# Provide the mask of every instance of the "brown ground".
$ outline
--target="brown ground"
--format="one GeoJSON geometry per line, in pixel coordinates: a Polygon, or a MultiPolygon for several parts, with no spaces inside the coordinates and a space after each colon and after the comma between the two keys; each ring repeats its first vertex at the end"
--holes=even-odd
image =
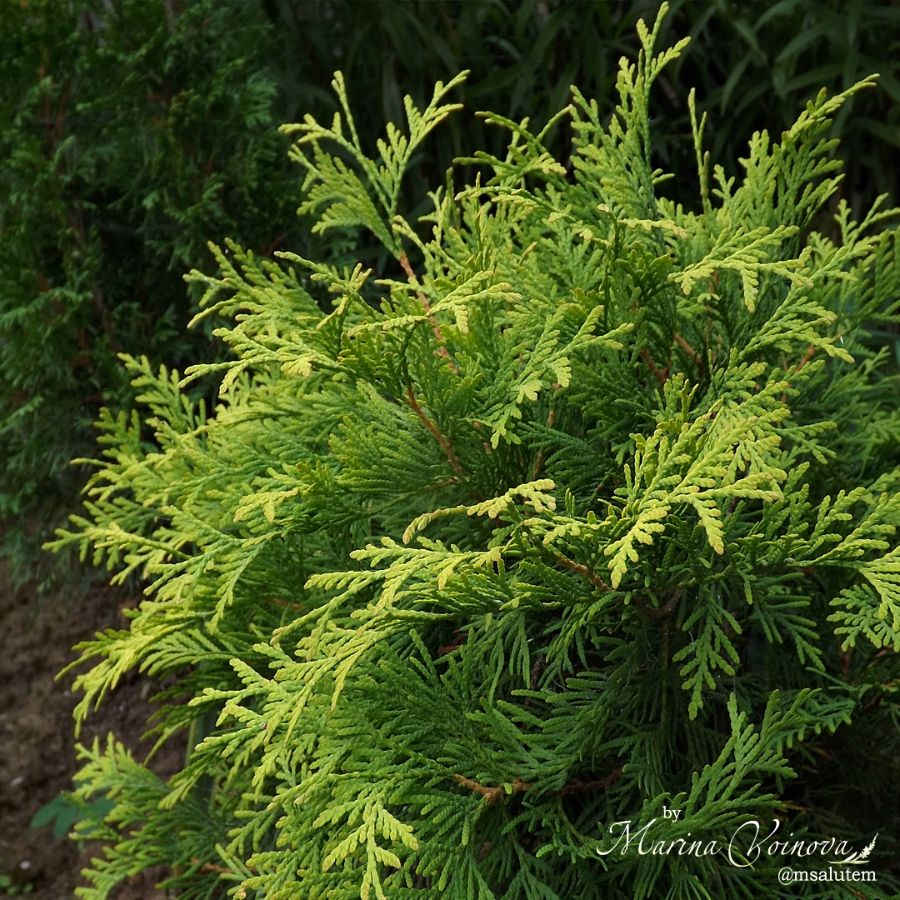
{"type": "MultiPolygon", "coordinates": [[[[10,585],[5,568],[0,568],[0,787],[0,875],[12,880],[12,887],[4,888],[0,877],[0,897],[24,895],[35,900],[61,900],[72,897],[76,886],[86,883],[80,874],[90,851],[65,838],[56,840],[50,826],[37,829],[29,827],[34,813],[57,794],[72,787],[71,778],[76,769],[72,713],[77,697],[70,692],[71,676],[56,682],[53,677],[72,659],[71,646],[108,626],[123,627],[121,608],[127,597],[104,586],[83,594],[38,598],[26,590],[15,592],[10,585]]],[[[134,679],[122,684],[86,722],[80,740],[88,745],[111,730],[141,758],[150,746],[140,740],[151,707],[146,698],[150,687],[145,679],[134,679]]],[[[158,878],[147,877],[116,892],[116,900],[158,900],[166,895],[153,887],[158,878]]],[[[158,754],[152,767],[161,775],[171,774],[179,764],[180,748],[170,747],[158,754]]]]}

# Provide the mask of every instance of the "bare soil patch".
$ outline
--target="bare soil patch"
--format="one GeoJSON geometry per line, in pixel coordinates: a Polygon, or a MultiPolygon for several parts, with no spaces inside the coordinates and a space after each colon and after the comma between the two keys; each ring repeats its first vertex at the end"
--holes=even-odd
{"type": "MultiPolygon", "coordinates": [[[[106,627],[124,627],[122,608],[135,602],[125,592],[102,586],[73,594],[39,598],[30,590],[13,590],[4,566],[0,570],[0,771],[0,875],[10,879],[13,885],[0,889],[0,896],[21,895],[42,900],[59,900],[72,896],[77,885],[86,883],[80,873],[90,855],[97,855],[97,847],[81,847],[66,838],[56,840],[50,827],[31,828],[35,812],[64,790],[72,789],[72,776],[77,770],[72,712],[78,697],[71,691],[72,675],[58,681],[54,677],[73,659],[72,646],[106,627]]],[[[122,684],[86,722],[79,740],[87,745],[113,731],[140,759],[150,750],[150,743],[141,739],[153,706],[147,701],[152,688],[145,679],[133,679],[122,684]]],[[[116,900],[156,900],[167,895],[153,886],[165,873],[155,873],[119,889],[116,900]]],[[[159,775],[168,776],[180,766],[183,748],[168,746],[155,756],[152,766],[159,775]]]]}

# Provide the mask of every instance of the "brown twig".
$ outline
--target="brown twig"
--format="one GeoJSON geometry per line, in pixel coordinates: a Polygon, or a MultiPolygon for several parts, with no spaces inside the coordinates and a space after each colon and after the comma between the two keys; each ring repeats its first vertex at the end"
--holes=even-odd
{"type": "Polygon", "coordinates": [[[798,367],[797,371],[799,372],[813,357],[815,355],[816,349],[814,345],[810,344],[807,349],[807,350],[798,367]]]}
{"type": "Polygon", "coordinates": [[[700,355],[680,333],[676,332],[674,338],[676,342],[692,359],[697,367],[703,369],[703,364],[702,359],[700,355]]]}
{"type": "Polygon", "coordinates": [[[668,377],[668,368],[661,371],[656,365],[646,349],[642,348],[640,352],[641,357],[647,365],[650,370],[661,386],[664,387],[668,377]]]}
{"type": "Polygon", "coordinates": [[[278,598],[271,597],[267,598],[267,602],[271,603],[282,608],[290,609],[298,611],[302,611],[303,607],[299,604],[278,598]]]}
{"type": "Polygon", "coordinates": [[[838,652],[838,657],[840,662],[841,672],[844,681],[849,681],[850,669],[851,665],[853,648],[851,647],[844,651],[842,650],[838,652]]]}
{"type": "Polygon", "coordinates": [[[444,453],[451,467],[458,476],[463,477],[464,471],[449,440],[441,432],[435,423],[429,419],[419,404],[411,386],[407,386],[406,399],[408,404],[426,429],[438,444],[444,453]]]}
{"type": "MultiPolygon", "coordinates": [[[[816,353],[816,349],[814,345],[810,344],[807,349],[797,368],[796,372],[799,373],[811,360],[816,353]]],[[[784,392],[781,397],[782,403],[786,402],[787,396],[784,392]]]]}
{"type": "MultiPolygon", "coordinates": [[[[543,465],[544,459],[544,449],[540,448],[536,456],[531,476],[532,481],[537,479],[543,465]]],[[[556,417],[556,413],[555,409],[551,408],[548,413],[546,425],[548,429],[552,428],[555,422],[556,417]]]]}
{"type": "Polygon", "coordinates": [[[679,590],[665,603],[659,607],[651,607],[642,597],[635,597],[633,602],[636,607],[641,610],[650,618],[655,620],[668,617],[676,608],[684,592],[679,590]]]}
{"type": "MultiPolygon", "coordinates": [[[[516,777],[507,790],[502,786],[485,786],[474,780],[458,773],[453,775],[453,779],[459,784],[484,797],[486,805],[493,805],[506,794],[512,795],[530,790],[534,786],[518,777],[516,777]]],[[[622,776],[622,769],[618,766],[602,779],[587,781],[577,781],[569,783],[559,790],[552,792],[549,796],[562,797],[591,792],[597,790],[607,790],[622,776]]]]}
{"type": "Polygon", "coordinates": [[[533,663],[530,675],[530,687],[533,691],[536,689],[540,675],[544,668],[546,663],[544,656],[538,655],[533,663]]]}
{"type": "Polygon", "coordinates": [[[447,350],[441,328],[435,317],[430,314],[431,307],[428,298],[418,286],[418,281],[406,253],[400,255],[399,262],[404,271],[410,284],[416,288],[416,295],[424,311],[428,316],[432,331],[438,343],[437,354],[446,359],[453,373],[458,375],[458,369],[447,350]]]}
{"type": "MultiPolygon", "coordinates": [[[[454,774],[453,778],[458,784],[483,796],[487,805],[491,805],[497,802],[503,795],[507,791],[501,786],[496,786],[490,787],[482,785],[476,781],[460,774],[454,774]]],[[[512,783],[510,793],[513,794],[523,792],[531,788],[530,784],[517,777],[512,783]]]]}
{"type": "MultiPolygon", "coordinates": [[[[404,253],[399,258],[399,262],[411,284],[415,284],[417,280],[415,273],[411,266],[408,256],[404,253]]],[[[417,295],[426,312],[430,312],[430,304],[423,292],[417,290],[417,295]]]]}
{"type": "Polygon", "coordinates": [[[450,643],[440,646],[437,651],[438,655],[445,655],[460,647],[464,643],[466,636],[462,630],[458,629],[453,632],[453,639],[450,643]]]}
{"type": "Polygon", "coordinates": [[[273,253],[275,249],[283,244],[286,236],[285,232],[282,232],[262,247],[262,255],[269,256],[273,253]]]}
{"type": "Polygon", "coordinates": [[[561,566],[583,576],[601,591],[607,591],[611,590],[610,586],[602,579],[590,568],[567,557],[560,553],[555,552],[554,557],[561,566]]]}
{"type": "Polygon", "coordinates": [[[622,776],[622,768],[618,767],[611,771],[608,775],[601,779],[588,781],[573,782],[564,786],[561,790],[554,792],[553,796],[567,796],[575,794],[588,793],[597,790],[607,790],[622,776]]]}
{"type": "MultiPolygon", "coordinates": [[[[482,446],[486,455],[491,455],[493,452],[493,448],[491,445],[489,440],[482,440],[482,446]]],[[[473,428],[477,431],[479,435],[483,437],[484,433],[482,423],[473,419],[472,424],[473,428]]]]}

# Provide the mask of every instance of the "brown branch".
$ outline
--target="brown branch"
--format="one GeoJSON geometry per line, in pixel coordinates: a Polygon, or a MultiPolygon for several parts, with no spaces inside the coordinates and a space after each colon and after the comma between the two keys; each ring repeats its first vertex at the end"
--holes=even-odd
{"type": "Polygon", "coordinates": [[[668,377],[668,369],[663,370],[661,371],[656,365],[646,349],[642,348],[640,352],[641,357],[647,365],[650,370],[661,386],[664,387],[668,377]]]}
{"type": "Polygon", "coordinates": [[[815,355],[816,349],[814,345],[810,344],[807,349],[807,350],[798,367],[797,371],[799,372],[813,357],[815,355]]]}
{"type": "Polygon", "coordinates": [[[428,316],[432,331],[438,343],[437,354],[446,359],[454,374],[458,374],[458,369],[446,347],[441,328],[435,317],[430,314],[430,303],[426,295],[418,286],[418,281],[407,256],[404,252],[399,258],[399,262],[404,271],[410,284],[416,288],[416,295],[424,311],[428,316]]]}
{"type": "Polygon", "coordinates": [[[265,256],[270,256],[276,248],[283,244],[286,236],[285,232],[281,232],[269,242],[262,247],[261,253],[265,256]]]}
{"type": "MultiPolygon", "coordinates": [[[[490,787],[482,785],[476,781],[460,774],[454,774],[453,779],[462,786],[467,788],[472,791],[481,795],[485,798],[486,805],[491,805],[495,803],[503,796],[506,791],[502,786],[498,786],[490,787]]],[[[517,777],[511,785],[511,794],[523,792],[531,788],[533,786],[517,777]]]]}
{"type": "Polygon", "coordinates": [[[466,636],[464,632],[460,629],[458,629],[453,632],[453,639],[450,643],[440,646],[437,651],[438,655],[445,655],[460,647],[464,643],[466,636]]]}
{"type": "Polygon", "coordinates": [[[601,779],[588,781],[573,782],[564,786],[561,790],[554,792],[553,796],[566,796],[577,794],[588,793],[597,790],[607,790],[622,776],[622,768],[618,767],[611,771],[608,775],[601,779]]]}
{"type": "Polygon", "coordinates": [[[583,576],[601,591],[607,591],[611,590],[610,586],[602,579],[590,568],[569,558],[558,552],[554,552],[554,557],[561,566],[583,576]]]}
{"type": "Polygon", "coordinates": [[[437,425],[429,419],[419,404],[411,386],[407,386],[406,397],[408,404],[424,426],[441,448],[454,471],[460,477],[464,477],[464,471],[449,440],[441,432],[437,425]]]}
{"type": "MultiPolygon", "coordinates": [[[[807,349],[797,368],[796,372],[799,373],[804,368],[806,364],[810,362],[816,352],[816,347],[812,344],[810,344],[807,349]]],[[[783,393],[781,397],[782,403],[786,402],[787,394],[783,393]]]]}
{"type": "Polygon", "coordinates": [[[703,364],[702,359],[700,355],[680,333],[677,332],[673,335],[675,340],[681,348],[687,352],[697,367],[703,369],[703,364]]]}
{"type": "MultiPolygon", "coordinates": [[[[405,273],[409,282],[414,285],[418,282],[415,273],[411,266],[408,256],[404,253],[399,258],[399,262],[405,273]]],[[[425,311],[430,312],[430,304],[427,298],[421,290],[417,290],[417,296],[425,311]]]]}
{"type": "MultiPolygon", "coordinates": [[[[493,805],[506,794],[512,795],[530,790],[534,786],[518,777],[511,783],[509,791],[502,786],[485,786],[474,780],[457,773],[452,776],[455,781],[462,786],[484,797],[486,805],[493,805]]],[[[602,779],[587,781],[577,781],[569,783],[559,790],[552,792],[549,796],[562,797],[587,793],[597,790],[607,790],[622,776],[622,769],[618,766],[602,779]]]]}
{"type": "Polygon", "coordinates": [[[538,655],[533,663],[530,675],[530,687],[534,691],[537,687],[539,677],[545,666],[545,659],[542,655],[538,655]]]}
{"type": "Polygon", "coordinates": [[[635,597],[633,601],[635,606],[640,609],[650,618],[655,620],[665,618],[674,611],[682,597],[683,591],[679,590],[665,603],[659,607],[650,606],[642,597],[635,597]]]}
{"type": "Polygon", "coordinates": [[[844,680],[845,681],[849,682],[850,671],[852,659],[853,647],[849,647],[846,651],[839,650],[838,654],[838,658],[840,662],[841,673],[844,680]]]}
{"type": "Polygon", "coordinates": [[[291,609],[297,611],[301,611],[305,608],[299,604],[278,598],[271,597],[267,598],[267,602],[271,603],[282,608],[291,609]]]}
{"type": "MultiPolygon", "coordinates": [[[[486,455],[491,455],[493,452],[493,448],[488,440],[482,440],[482,446],[486,455]]],[[[471,424],[482,438],[484,434],[483,430],[482,423],[474,419],[471,424]]]]}
{"type": "MultiPolygon", "coordinates": [[[[540,448],[536,456],[532,472],[531,479],[532,481],[537,479],[543,465],[544,459],[544,449],[540,448]]],[[[556,413],[555,409],[551,408],[548,413],[546,425],[548,429],[553,427],[556,417],[556,413]]]]}

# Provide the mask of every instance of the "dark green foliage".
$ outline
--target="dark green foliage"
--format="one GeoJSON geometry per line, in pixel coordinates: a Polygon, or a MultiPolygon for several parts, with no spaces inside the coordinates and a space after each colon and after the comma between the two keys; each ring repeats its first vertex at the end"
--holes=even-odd
{"type": "Polygon", "coordinates": [[[742,137],[765,127],[775,136],[792,124],[798,108],[822,85],[832,92],[844,91],[869,73],[879,73],[879,90],[852,97],[835,116],[834,132],[842,137],[838,155],[844,160],[845,181],[836,196],[846,198],[854,208],[867,207],[880,192],[900,197],[897,168],[900,147],[900,8],[872,0],[784,0],[780,2],[725,0],[700,5],[689,1],[678,4],[669,26],[672,34],[691,34],[693,50],[673,72],[672,81],[697,86],[698,104],[710,114],[710,147],[713,157],[734,166],[743,152],[742,137]]]}
{"type": "MultiPolygon", "coordinates": [[[[639,17],[653,18],[659,5],[655,0],[494,0],[490,2],[411,0],[266,0],[265,5],[277,27],[278,50],[273,56],[290,121],[310,112],[321,118],[334,104],[322,89],[336,67],[344,71],[364,145],[370,147],[386,121],[397,121],[402,115],[402,96],[409,92],[420,105],[426,103],[433,83],[467,69],[472,73],[457,95],[468,111],[450,122],[410,171],[410,183],[420,188],[473,145],[500,153],[503,134],[477,120],[472,113],[485,108],[512,118],[543,122],[566,103],[573,82],[605,112],[613,107],[619,57],[637,53],[635,26],[639,17]]],[[[714,0],[676,0],[662,29],[663,41],[690,34],[693,50],[664,73],[651,110],[656,123],[654,158],[672,172],[688,170],[694,161],[681,85],[696,87],[700,107],[710,112],[710,145],[714,157],[735,167],[748,134],[765,127],[775,136],[792,124],[798,110],[819,86],[838,93],[874,71],[881,75],[881,90],[851,99],[837,116],[848,183],[843,190],[854,205],[869,205],[880,192],[897,195],[900,136],[900,9],[877,0],[714,0]]],[[[561,131],[547,136],[548,147],[560,157],[569,154],[568,135],[561,131]]],[[[678,182],[670,190],[676,200],[690,200],[690,185],[678,182]]]]}
{"type": "MultiPolygon", "coordinates": [[[[106,844],[82,897],[99,900],[130,874],[164,862],[179,896],[255,898],[711,898],[798,896],[777,882],[778,855],[738,869],[723,856],[607,856],[610,824],[630,819],[637,830],[671,805],[683,813],[653,837],[727,840],[746,820],[779,821],[799,839],[845,838],[856,851],[880,833],[871,861],[879,884],[856,883],[862,897],[893,895],[900,819],[886,783],[897,783],[900,481],[896,368],[870,332],[898,321],[898,233],[882,198],[857,222],[842,203],[826,234],[815,227],[841,183],[830,123],[867,80],[832,98],[823,91],[782,135],[754,134],[740,175],[710,164],[701,121],[692,115],[696,167],[688,176],[697,196],[688,209],[672,201],[651,153],[650,88],[678,60],[683,44],[654,55],[660,25],[618,74],[619,104],[610,120],[578,91],[545,128],[487,116],[507,137],[506,149],[462,161],[480,175],[435,189],[428,213],[413,219],[399,202],[405,169],[455,110],[455,83],[437,86],[428,104],[404,103],[404,127],[390,126],[374,153],[360,140],[340,76],[334,82],[340,115],[289,127],[315,231],[382,242],[385,273],[282,253],[273,261],[228,242],[216,250],[219,275],[192,274],[207,315],[230,321],[215,331],[229,358],[176,373],[129,358],[140,411],[102,417],[104,454],[87,490],[85,511],[57,541],[148,585],[129,625],[81,645],[79,721],[129,671],[166,679],[157,725],[159,741],[188,739],[186,766],[164,783],[114,740],[87,750],[74,801],[84,808],[105,794],[115,806],[80,823],[77,835],[106,844]],[[216,379],[221,387],[214,410],[192,401],[188,386],[216,379]],[[567,132],[573,155],[560,160],[547,147],[554,130],[567,132]]],[[[815,896],[845,897],[844,884],[828,883],[815,896]]]]}
{"type": "Polygon", "coordinates": [[[133,0],[118,2],[42,2],[5,3],[0,34],[0,236],[0,519],[17,524],[6,532],[8,544],[18,544],[18,561],[31,562],[29,526],[42,533],[61,506],[72,507],[82,478],[67,465],[71,457],[94,447],[90,426],[102,402],[118,406],[128,395],[116,354],[125,351],[176,364],[206,349],[209,336],[185,333],[191,305],[182,277],[186,268],[205,264],[209,237],[229,234],[252,246],[269,247],[283,239],[274,224],[288,222],[296,201],[295,174],[289,170],[272,111],[277,89],[262,64],[269,35],[268,23],[252,3],[203,1],[184,7],[133,0]]]}

